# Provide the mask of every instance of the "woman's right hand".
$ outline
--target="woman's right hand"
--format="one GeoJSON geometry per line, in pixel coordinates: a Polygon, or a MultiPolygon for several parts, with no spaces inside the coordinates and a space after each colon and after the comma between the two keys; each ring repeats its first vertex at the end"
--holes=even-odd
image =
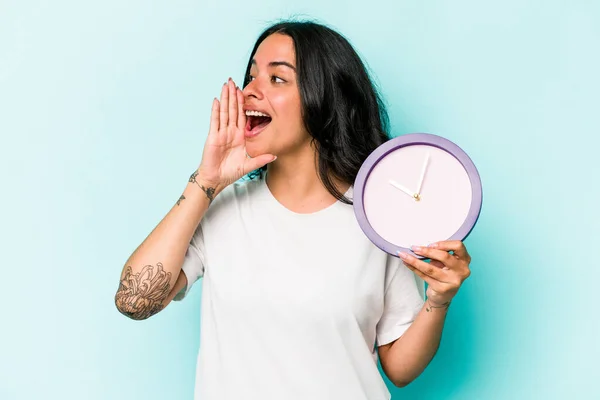
{"type": "Polygon", "coordinates": [[[251,158],[247,157],[245,146],[245,134],[246,116],[243,109],[244,97],[242,92],[230,78],[222,87],[220,103],[216,98],[213,100],[209,133],[204,147],[202,160],[197,172],[196,179],[208,187],[212,187],[218,192],[250,172],[259,168],[273,161],[276,157],[270,154],[265,154],[251,158]]]}

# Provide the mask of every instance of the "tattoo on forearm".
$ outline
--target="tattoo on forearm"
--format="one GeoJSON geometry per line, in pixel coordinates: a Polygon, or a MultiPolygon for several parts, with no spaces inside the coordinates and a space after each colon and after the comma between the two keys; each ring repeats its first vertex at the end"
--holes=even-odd
{"type": "Polygon", "coordinates": [[[447,302],[442,304],[443,305],[432,305],[428,298],[427,301],[428,307],[426,307],[426,311],[428,312],[432,312],[434,308],[435,309],[448,309],[449,306],[451,302],[447,302]]]}
{"type": "Polygon", "coordinates": [[[183,195],[181,195],[181,196],[177,202],[178,207],[183,199],[184,200],[185,200],[185,196],[183,195]]]}
{"type": "Polygon", "coordinates": [[[137,320],[141,320],[146,319],[162,310],[164,306],[163,302],[169,294],[171,287],[170,285],[171,273],[163,271],[163,265],[159,261],[156,266],[148,265],[144,266],[142,270],[136,274],[132,273],[131,266],[128,266],[123,277],[120,282],[118,290],[115,296],[115,303],[119,311],[130,318],[137,320]]]}
{"type": "Polygon", "coordinates": [[[189,181],[190,182],[197,184],[200,188],[200,189],[204,191],[206,195],[209,200],[209,205],[213,200],[214,198],[215,188],[210,187],[206,188],[198,182],[197,182],[196,178],[198,174],[197,170],[190,176],[189,181]]]}

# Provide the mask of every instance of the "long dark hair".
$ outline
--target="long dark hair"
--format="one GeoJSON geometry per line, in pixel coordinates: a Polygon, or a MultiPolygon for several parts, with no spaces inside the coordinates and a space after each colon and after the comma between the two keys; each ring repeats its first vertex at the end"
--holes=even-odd
{"type": "MultiPolygon", "coordinates": [[[[372,151],[389,139],[388,132],[389,120],[385,106],[361,59],[347,39],[330,28],[312,21],[283,21],[269,27],[259,36],[250,55],[244,78],[244,87],[249,83],[251,62],[260,44],[270,35],[276,33],[284,34],[292,38],[295,48],[297,76],[302,108],[302,116],[305,127],[313,140],[318,153],[318,175],[326,188],[336,199],[348,204],[352,203],[336,187],[332,180],[332,176],[348,184],[353,184],[361,165],[372,151]]],[[[250,179],[263,175],[266,166],[249,174],[250,179]]]]}

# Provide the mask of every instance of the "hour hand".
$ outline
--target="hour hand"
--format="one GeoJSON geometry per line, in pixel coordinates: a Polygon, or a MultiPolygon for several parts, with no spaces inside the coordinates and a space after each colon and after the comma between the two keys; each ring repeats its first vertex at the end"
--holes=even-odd
{"type": "Polygon", "coordinates": [[[393,186],[402,191],[406,194],[412,198],[416,195],[405,187],[393,180],[389,180],[389,183],[393,186]]]}

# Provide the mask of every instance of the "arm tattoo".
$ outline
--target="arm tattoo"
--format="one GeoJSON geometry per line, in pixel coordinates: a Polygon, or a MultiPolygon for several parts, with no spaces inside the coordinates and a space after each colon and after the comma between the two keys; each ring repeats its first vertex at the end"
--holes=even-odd
{"type": "Polygon", "coordinates": [[[215,188],[209,187],[210,188],[205,188],[204,186],[197,182],[196,178],[198,174],[198,171],[196,171],[189,177],[189,182],[196,183],[200,188],[200,189],[204,191],[206,195],[209,200],[209,205],[213,200],[214,198],[215,188]]]}
{"type": "Polygon", "coordinates": [[[156,274],[153,265],[145,265],[142,270],[136,274],[132,273],[131,266],[128,266],[123,277],[120,282],[118,290],[115,296],[115,302],[118,310],[123,314],[134,320],[141,320],[146,319],[162,310],[164,307],[163,302],[170,293],[170,283],[171,273],[163,271],[163,266],[160,262],[156,264],[156,274]]]}
{"type": "Polygon", "coordinates": [[[178,207],[183,199],[184,200],[185,200],[185,196],[183,195],[181,195],[181,196],[177,202],[178,207]]]}
{"type": "Polygon", "coordinates": [[[451,302],[447,302],[442,304],[443,305],[436,306],[432,305],[428,298],[427,300],[429,306],[425,308],[427,312],[432,312],[434,308],[435,309],[448,309],[450,305],[451,302]]]}

